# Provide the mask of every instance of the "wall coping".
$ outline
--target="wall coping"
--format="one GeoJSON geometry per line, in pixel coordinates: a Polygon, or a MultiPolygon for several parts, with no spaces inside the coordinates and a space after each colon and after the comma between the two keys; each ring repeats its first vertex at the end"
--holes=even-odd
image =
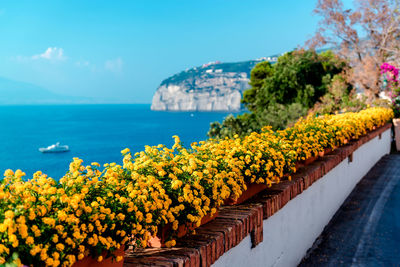
{"type": "Polygon", "coordinates": [[[134,250],[130,247],[125,253],[124,266],[210,266],[220,257],[226,252],[237,245],[246,237],[250,235],[253,248],[263,241],[263,220],[267,219],[284,207],[287,203],[305,190],[344,160],[352,161],[352,155],[359,147],[373,139],[392,127],[392,123],[388,123],[383,126],[359,138],[358,140],[350,141],[347,145],[340,147],[309,165],[302,167],[293,175],[291,181],[286,180],[269,188],[242,204],[233,206],[224,206],[219,208],[218,216],[212,221],[196,229],[196,234],[192,235],[188,235],[177,240],[176,246],[172,248],[154,248],[138,249],[134,250]]]}

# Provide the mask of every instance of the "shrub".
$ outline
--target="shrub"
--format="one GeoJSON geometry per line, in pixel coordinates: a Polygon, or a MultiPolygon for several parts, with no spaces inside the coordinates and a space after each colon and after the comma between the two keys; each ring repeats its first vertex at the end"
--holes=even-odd
{"type": "Polygon", "coordinates": [[[251,88],[244,92],[242,101],[251,113],[237,116],[236,119],[232,116],[227,117],[223,123],[212,123],[208,135],[212,138],[218,138],[231,137],[236,134],[243,136],[253,131],[260,132],[263,125],[271,125],[274,130],[279,129],[283,129],[289,125],[293,124],[297,119],[306,114],[307,110],[312,107],[319,98],[325,95],[333,77],[343,71],[347,65],[345,61],[339,59],[336,55],[329,51],[318,54],[314,51],[299,50],[287,53],[279,58],[277,63],[273,66],[267,62],[262,62],[256,65],[251,72],[250,82],[251,88]]]}

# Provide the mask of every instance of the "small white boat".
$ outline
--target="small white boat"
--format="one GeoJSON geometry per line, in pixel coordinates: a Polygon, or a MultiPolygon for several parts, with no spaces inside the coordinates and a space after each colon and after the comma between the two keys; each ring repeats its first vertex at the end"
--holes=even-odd
{"type": "Polygon", "coordinates": [[[57,143],[49,146],[45,148],[39,148],[39,151],[43,153],[52,153],[65,152],[69,151],[69,146],[67,145],[60,145],[60,144],[58,141],[57,143]]]}

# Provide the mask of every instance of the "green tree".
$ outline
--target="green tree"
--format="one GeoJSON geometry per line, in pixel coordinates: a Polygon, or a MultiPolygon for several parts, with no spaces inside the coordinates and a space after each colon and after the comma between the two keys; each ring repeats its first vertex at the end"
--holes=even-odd
{"type": "Polygon", "coordinates": [[[319,54],[312,50],[300,50],[287,53],[278,58],[277,64],[272,65],[267,62],[262,62],[256,65],[251,72],[250,79],[251,88],[245,91],[243,95],[242,102],[250,112],[240,115],[236,117],[230,116],[225,119],[222,124],[218,122],[212,123],[208,136],[216,138],[231,137],[236,134],[243,135],[253,131],[259,132],[263,126],[270,125],[275,129],[282,129],[295,122],[299,117],[304,116],[307,112],[320,98],[326,94],[334,76],[342,72],[347,67],[347,63],[330,51],[323,52],[319,54]]]}
{"type": "Polygon", "coordinates": [[[245,113],[236,117],[232,115],[228,115],[223,121],[222,123],[216,122],[211,123],[209,133],[208,131],[208,136],[214,138],[222,138],[227,137],[232,138],[236,134],[241,136],[249,134],[252,132],[257,131],[262,127],[254,113],[245,113]]]}
{"type": "Polygon", "coordinates": [[[317,100],[326,93],[328,84],[330,83],[330,79],[336,74],[342,72],[346,64],[330,51],[319,54],[312,50],[300,50],[287,53],[278,58],[278,62],[274,65],[272,75],[267,76],[264,80],[260,89],[257,89],[255,97],[249,101],[245,99],[243,101],[250,111],[257,112],[261,112],[271,103],[277,103],[285,105],[293,103],[300,103],[308,108],[312,107],[317,100]]]}
{"type": "Polygon", "coordinates": [[[244,103],[249,110],[254,110],[255,108],[255,102],[260,90],[264,85],[266,78],[270,77],[273,75],[274,69],[271,64],[267,61],[263,61],[265,62],[258,63],[251,71],[250,76],[250,80],[249,85],[252,87],[244,92],[243,94],[242,101],[240,102],[244,103]]]}

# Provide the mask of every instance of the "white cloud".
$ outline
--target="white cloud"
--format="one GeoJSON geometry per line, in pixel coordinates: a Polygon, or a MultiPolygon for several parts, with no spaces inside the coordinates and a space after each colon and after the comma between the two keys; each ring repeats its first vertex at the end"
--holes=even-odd
{"type": "Polygon", "coordinates": [[[52,60],[65,60],[66,58],[64,55],[64,51],[62,48],[52,47],[48,47],[44,53],[32,56],[31,59],[35,60],[39,59],[52,60]]]}
{"type": "Polygon", "coordinates": [[[109,60],[106,61],[104,66],[106,70],[116,73],[120,73],[122,71],[123,63],[122,59],[119,56],[118,58],[109,60]]]}
{"type": "Polygon", "coordinates": [[[98,67],[94,64],[89,61],[85,60],[80,60],[75,62],[75,66],[82,70],[88,70],[92,72],[98,72],[98,67]]]}
{"type": "Polygon", "coordinates": [[[78,67],[89,67],[91,65],[89,61],[85,61],[86,60],[82,61],[77,61],[76,64],[78,67]]]}

